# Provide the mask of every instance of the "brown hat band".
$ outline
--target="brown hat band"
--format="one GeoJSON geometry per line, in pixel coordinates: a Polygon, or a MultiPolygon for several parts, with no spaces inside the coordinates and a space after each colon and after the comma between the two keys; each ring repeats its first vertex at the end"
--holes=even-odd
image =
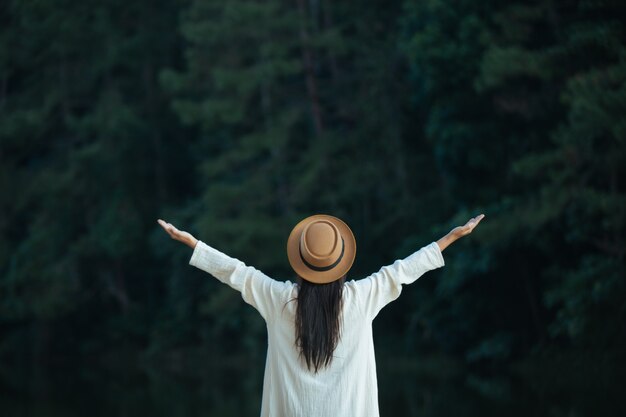
{"type": "Polygon", "coordinates": [[[299,250],[300,257],[305,265],[311,269],[317,271],[326,271],[330,270],[339,264],[342,259],[344,255],[345,248],[344,241],[343,237],[341,237],[342,242],[342,246],[341,253],[338,258],[333,264],[326,266],[322,267],[318,267],[311,264],[304,258],[302,252],[300,247],[299,250]]]}

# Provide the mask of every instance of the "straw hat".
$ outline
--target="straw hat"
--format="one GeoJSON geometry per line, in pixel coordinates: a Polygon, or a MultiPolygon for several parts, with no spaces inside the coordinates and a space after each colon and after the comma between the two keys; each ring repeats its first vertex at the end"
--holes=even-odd
{"type": "Polygon", "coordinates": [[[299,276],[311,282],[319,284],[328,283],[338,279],[348,272],[352,265],[356,254],[356,240],[350,228],[341,220],[334,216],[322,214],[317,214],[308,217],[299,222],[290,233],[287,243],[287,253],[290,265],[299,276]]]}

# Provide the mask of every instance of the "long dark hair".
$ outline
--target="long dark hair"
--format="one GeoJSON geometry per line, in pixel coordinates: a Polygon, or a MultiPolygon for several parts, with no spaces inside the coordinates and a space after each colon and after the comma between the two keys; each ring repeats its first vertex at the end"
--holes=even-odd
{"type": "Polygon", "coordinates": [[[295,342],[300,352],[300,356],[304,358],[308,369],[316,372],[320,369],[327,366],[331,363],[334,351],[341,335],[340,320],[343,305],[342,298],[345,275],[339,279],[325,284],[314,284],[300,277],[298,281],[299,285],[295,322],[296,337],[295,342]]]}

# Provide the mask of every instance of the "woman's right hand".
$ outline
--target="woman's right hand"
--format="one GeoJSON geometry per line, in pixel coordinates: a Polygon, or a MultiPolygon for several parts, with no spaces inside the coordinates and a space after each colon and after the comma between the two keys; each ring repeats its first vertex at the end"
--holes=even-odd
{"type": "Polygon", "coordinates": [[[465,225],[456,227],[449,233],[453,234],[457,238],[465,236],[471,233],[476,226],[485,216],[483,213],[477,216],[470,219],[465,225]]]}
{"type": "Polygon", "coordinates": [[[173,239],[181,242],[194,249],[197,243],[197,239],[187,232],[179,230],[174,226],[170,223],[166,222],[161,219],[156,220],[162,227],[170,236],[173,239]]]}
{"type": "Polygon", "coordinates": [[[437,239],[437,243],[441,251],[442,251],[458,239],[471,233],[476,226],[485,216],[483,213],[479,215],[470,219],[465,225],[456,227],[447,234],[438,240],[437,239]]]}

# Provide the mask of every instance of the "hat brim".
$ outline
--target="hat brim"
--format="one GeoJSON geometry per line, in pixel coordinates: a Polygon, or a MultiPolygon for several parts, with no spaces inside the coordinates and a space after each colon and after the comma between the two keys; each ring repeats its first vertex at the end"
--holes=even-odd
{"type": "Polygon", "coordinates": [[[299,222],[292,230],[287,241],[287,253],[290,265],[297,274],[308,281],[319,284],[332,282],[340,278],[348,272],[352,266],[356,253],[356,240],[351,230],[348,225],[338,218],[330,215],[321,214],[317,214],[308,217],[299,222]],[[328,220],[333,223],[338,229],[344,240],[344,254],[340,262],[334,267],[327,271],[316,271],[311,269],[303,262],[299,251],[300,239],[302,232],[307,225],[311,222],[320,219],[328,220]]]}

